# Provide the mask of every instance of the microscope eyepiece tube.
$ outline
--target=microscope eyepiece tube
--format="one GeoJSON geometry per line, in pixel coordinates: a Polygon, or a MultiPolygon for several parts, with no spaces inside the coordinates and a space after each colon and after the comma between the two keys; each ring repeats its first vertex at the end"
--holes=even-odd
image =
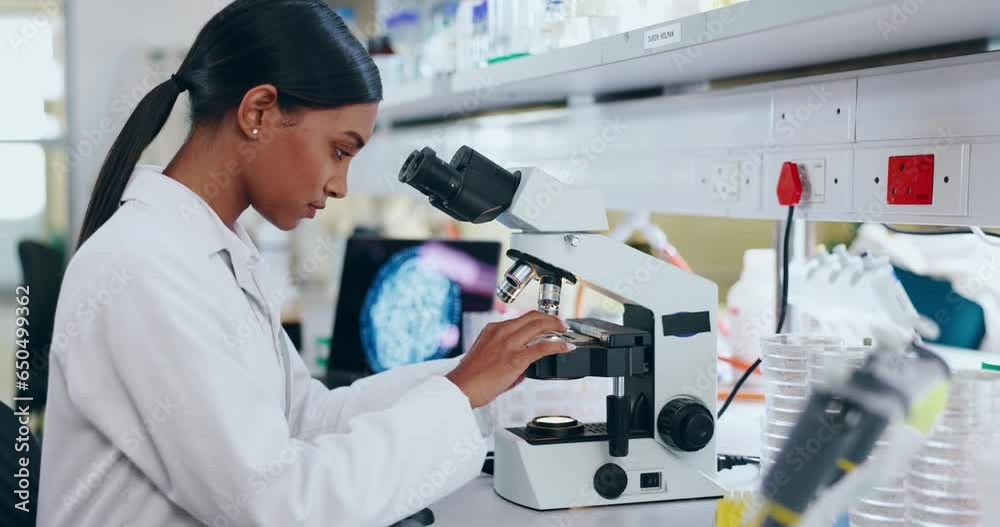
{"type": "Polygon", "coordinates": [[[522,261],[516,261],[505,274],[503,280],[497,290],[497,296],[503,302],[509,304],[515,301],[517,297],[521,292],[531,281],[535,276],[535,272],[532,266],[522,261]]]}
{"type": "Polygon", "coordinates": [[[491,221],[510,207],[520,182],[520,172],[511,173],[466,145],[457,151],[450,164],[438,158],[436,152],[428,147],[412,152],[401,168],[398,178],[402,183],[409,185],[428,197],[432,205],[457,220],[479,224],[491,221]]]}
{"type": "Polygon", "coordinates": [[[561,292],[561,278],[553,275],[545,275],[540,278],[540,284],[538,300],[538,310],[547,314],[558,316],[559,312],[561,292]]]}

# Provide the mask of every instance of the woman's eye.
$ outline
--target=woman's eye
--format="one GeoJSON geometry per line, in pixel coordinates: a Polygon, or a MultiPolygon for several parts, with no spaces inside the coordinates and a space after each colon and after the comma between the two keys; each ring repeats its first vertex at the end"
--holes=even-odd
{"type": "Polygon", "coordinates": [[[346,152],[338,148],[335,148],[335,154],[338,160],[342,159],[348,155],[346,152]]]}

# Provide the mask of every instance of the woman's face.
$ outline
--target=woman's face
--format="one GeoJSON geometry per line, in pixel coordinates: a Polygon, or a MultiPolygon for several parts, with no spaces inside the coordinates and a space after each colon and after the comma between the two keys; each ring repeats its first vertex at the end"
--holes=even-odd
{"type": "Polygon", "coordinates": [[[319,209],[324,208],[327,198],[341,198],[346,197],[348,169],[351,160],[364,147],[372,135],[378,106],[375,102],[345,106],[334,109],[303,109],[290,113],[272,113],[272,123],[265,122],[255,139],[240,145],[240,154],[244,161],[244,181],[251,205],[263,216],[280,229],[287,230],[295,228],[303,218],[313,218],[319,209]]]}

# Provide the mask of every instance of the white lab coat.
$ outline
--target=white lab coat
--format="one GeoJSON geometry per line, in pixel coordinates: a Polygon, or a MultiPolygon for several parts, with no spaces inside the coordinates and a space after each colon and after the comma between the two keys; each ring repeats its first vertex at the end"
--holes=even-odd
{"type": "Polygon", "coordinates": [[[51,358],[38,516],[39,526],[172,526],[205,524],[215,526],[384,526],[402,519],[454,491],[481,471],[490,427],[474,413],[466,396],[443,376],[455,362],[441,361],[403,368],[331,391],[312,378],[280,326],[274,292],[256,265],[261,258],[244,230],[230,231],[194,192],[152,167],[138,167],[116,215],[79,250],[68,266],[59,300],[51,358]]]}

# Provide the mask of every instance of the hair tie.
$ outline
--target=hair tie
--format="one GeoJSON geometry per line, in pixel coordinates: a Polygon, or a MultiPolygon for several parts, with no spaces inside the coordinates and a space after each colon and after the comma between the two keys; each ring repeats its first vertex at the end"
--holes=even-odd
{"type": "Polygon", "coordinates": [[[181,75],[176,73],[171,75],[171,79],[177,87],[180,93],[182,93],[190,89],[190,83],[181,75]]]}

